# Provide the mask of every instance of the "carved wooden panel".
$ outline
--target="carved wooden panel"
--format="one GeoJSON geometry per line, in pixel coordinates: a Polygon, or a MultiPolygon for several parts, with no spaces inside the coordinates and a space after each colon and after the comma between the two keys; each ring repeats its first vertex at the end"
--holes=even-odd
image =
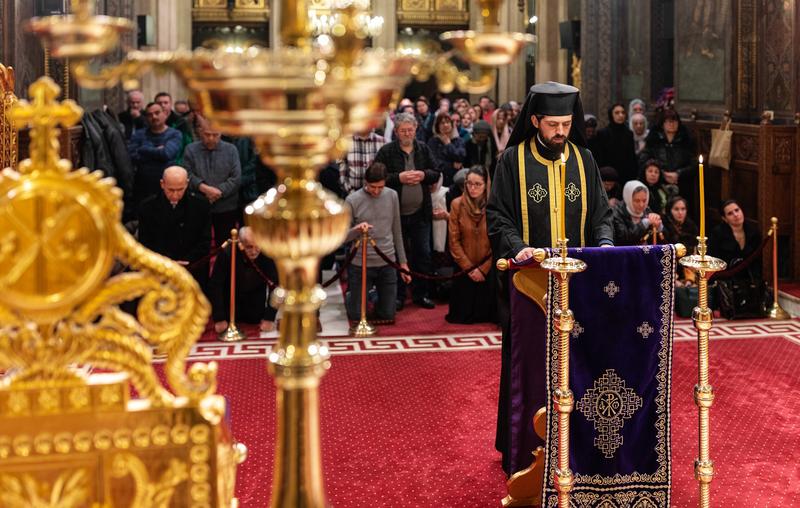
{"type": "Polygon", "coordinates": [[[397,16],[398,23],[404,25],[447,26],[466,26],[469,22],[469,8],[467,0],[400,0],[397,16]]]}
{"type": "Polygon", "coordinates": [[[734,135],[732,142],[733,148],[732,152],[734,160],[741,161],[757,162],[758,154],[758,141],[757,136],[751,135],[734,135]]]}

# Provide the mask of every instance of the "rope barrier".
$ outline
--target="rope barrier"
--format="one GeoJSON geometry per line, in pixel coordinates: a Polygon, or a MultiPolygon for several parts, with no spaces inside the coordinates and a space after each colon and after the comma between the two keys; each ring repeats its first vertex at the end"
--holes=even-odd
{"type": "Polygon", "coordinates": [[[717,272],[711,275],[710,279],[722,279],[729,278],[737,274],[747,268],[759,257],[769,241],[772,234],[767,234],[763,240],[761,245],[745,259],[733,266],[723,271],[717,272]]]}
{"type": "Polygon", "coordinates": [[[426,280],[440,281],[454,279],[469,273],[475,269],[480,267],[482,264],[491,259],[491,254],[487,255],[483,260],[467,269],[446,276],[442,275],[432,275],[420,273],[404,269],[397,263],[380,250],[373,238],[370,238],[370,243],[372,246],[374,251],[389,265],[396,270],[404,274],[409,275],[414,278],[418,278],[426,280]]]}
{"type": "MultiPolygon", "coordinates": [[[[360,245],[360,241],[357,241],[353,248],[348,254],[341,266],[333,276],[322,284],[323,289],[328,287],[341,277],[341,276],[349,266],[353,259],[360,245]]],[[[254,270],[271,289],[277,288],[277,283],[269,278],[249,257],[245,256],[245,259],[254,270]]]]}
{"type": "Polygon", "coordinates": [[[219,254],[220,250],[221,251],[229,245],[230,240],[226,240],[221,246],[212,248],[208,254],[197,260],[185,266],[187,270],[192,270],[199,267],[203,264],[207,262],[212,258],[219,254]]]}

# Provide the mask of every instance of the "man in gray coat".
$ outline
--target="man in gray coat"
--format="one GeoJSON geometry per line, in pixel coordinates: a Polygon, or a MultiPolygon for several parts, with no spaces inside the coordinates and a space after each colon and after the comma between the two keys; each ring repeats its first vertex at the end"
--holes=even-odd
{"type": "Polygon", "coordinates": [[[185,149],[183,164],[190,176],[189,188],[201,196],[206,198],[211,205],[211,218],[215,245],[219,247],[230,235],[230,231],[242,222],[238,199],[238,193],[241,182],[241,169],[238,151],[234,145],[221,140],[221,133],[210,128],[208,121],[200,120],[199,125],[200,141],[189,144],[185,149]]]}

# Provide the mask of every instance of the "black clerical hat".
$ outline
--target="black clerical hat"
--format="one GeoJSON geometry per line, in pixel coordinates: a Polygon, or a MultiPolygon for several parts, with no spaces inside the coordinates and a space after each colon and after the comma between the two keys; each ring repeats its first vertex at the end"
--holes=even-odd
{"type": "Polygon", "coordinates": [[[581,146],[586,146],[585,134],[584,115],[578,88],[568,85],[551,81],[544,83],[537,84],[531,87],[508,142],[507,146],[513,146],[532,138],[536,135],[537,130],[532,124],[530,119],[533,115],[556,116],[573,115],[573,121],[569,137],[571,141],[581,146]]]}

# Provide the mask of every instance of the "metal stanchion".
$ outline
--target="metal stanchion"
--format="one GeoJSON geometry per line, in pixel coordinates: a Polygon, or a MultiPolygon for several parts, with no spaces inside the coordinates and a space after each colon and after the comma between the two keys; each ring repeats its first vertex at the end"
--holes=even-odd
{"type": "Polygon", "coordinates": [[[777,238],[778,220],[776,216],[771,218],[772,225],[769,233],[773,238],[772,261],[773,291],[773,303],[768,312],[769,319],[783,320],[791,318],[790,314],[781,307],[779,303],[778,277],[777,256],[778,249],[777,238]]]}
{"type": "Polygon", "coordinates": [[[708,280],[711,275],[726,268],[726,263],[718,258],[707,256],[706,236],[699,237],[698,254],[689,256],[680,260],[680,264],[694,271],[698,285],[698,306],[693,309],[693,320],[698,339],[698,383],[694,388],[694,401],[698,408],[699,430],[699,455],[694,464],[694,474],[699,483],[699,507],[704,508],[710,508],[710,486],[714,473],[714,465],[710,458],[710,411],[714,398],[713,388],[709,383],[709,332],[712,326],[712,312],[708,305],[708,280]]]}
{"type": "Polygon", "coordinates": [[[245,334],[238,329],[235,323],[236,301],[236,258],[239,241],[238,236],[238,231],[232,228],[230,242],[231,251],[230,284],[230,299],[229,322],[227,329],[218,336],[219,341],[230,342],[242,341],[246,338],[245,334]]]}
{"type": "Polygon", "coordinates": [[[350,333],[355,337],[368,337],[376,334],[376,328],[369,323],[366,316],[367,286],[367,259],[368,237],[368,231],[362,231],[361,243],[362,251],[361,284],[361,295],[360,320],[358,324],[350,329],[350,333]]]}

